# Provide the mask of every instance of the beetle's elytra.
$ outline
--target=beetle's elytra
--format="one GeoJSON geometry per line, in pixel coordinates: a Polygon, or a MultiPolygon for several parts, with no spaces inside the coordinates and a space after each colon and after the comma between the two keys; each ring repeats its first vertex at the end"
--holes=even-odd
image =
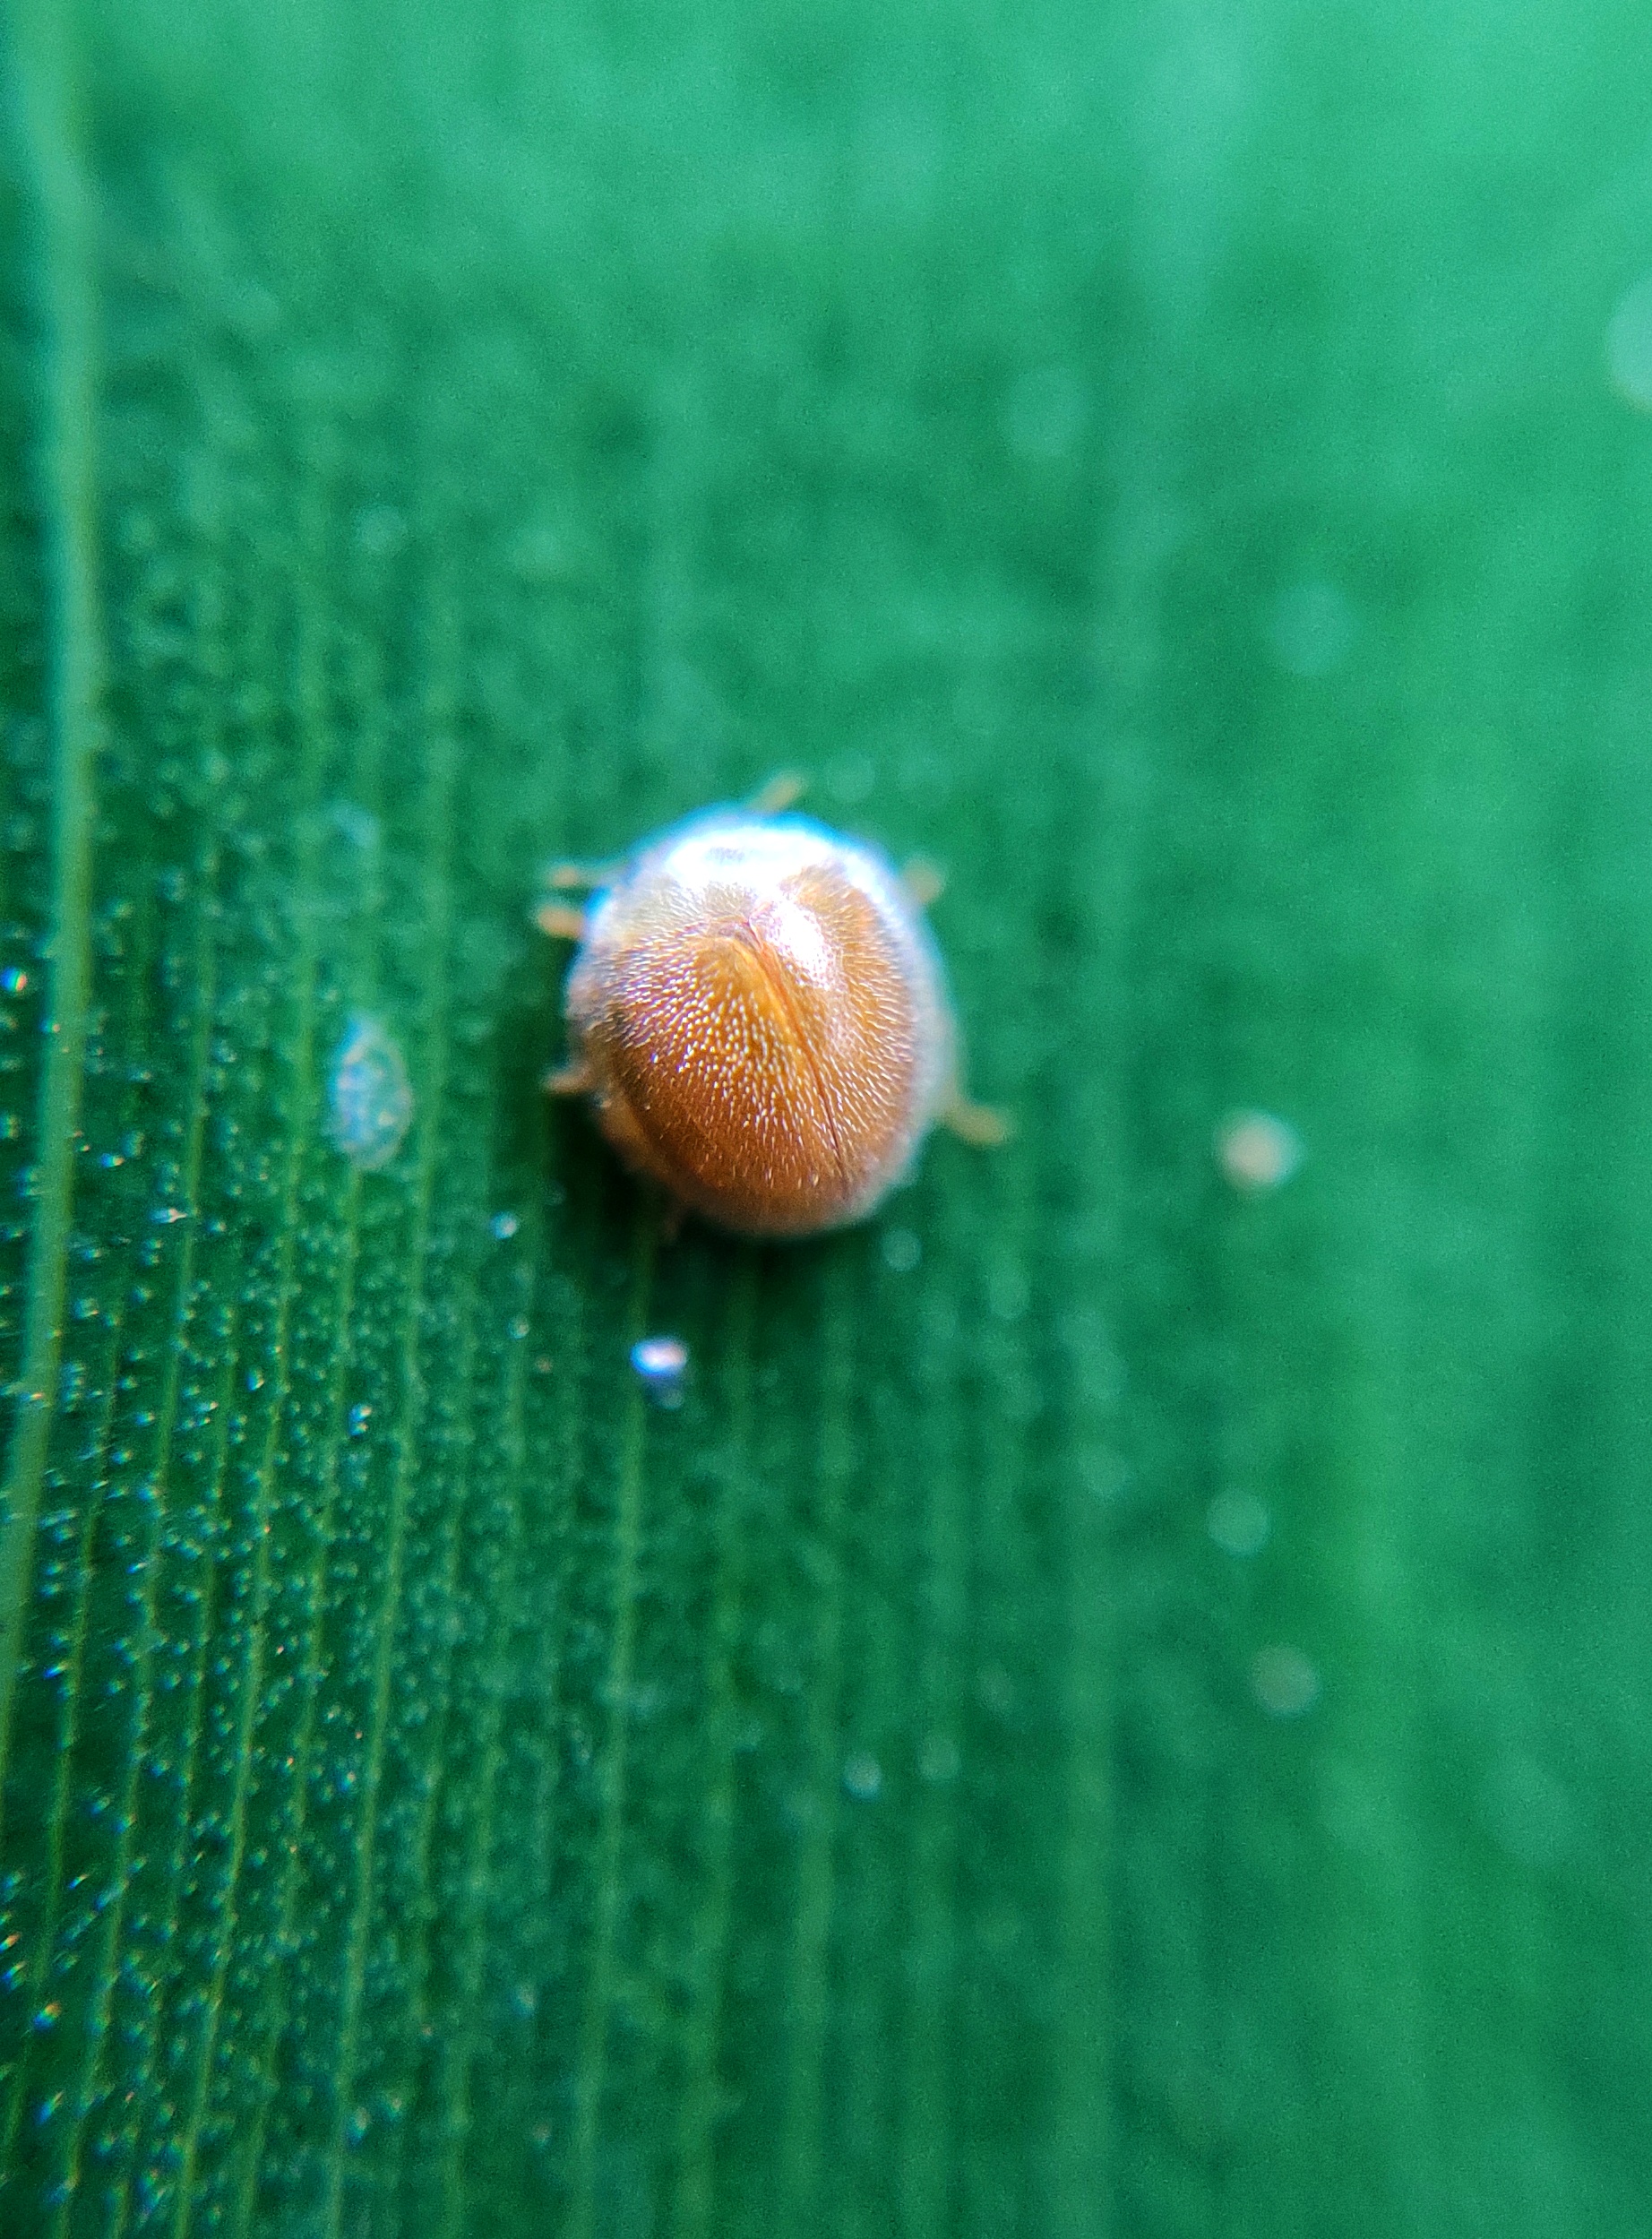
{"type": "Polygon", "coordinates": [[[928,1128],[940,1120],[977,1142],[1002,1139],[1002,1123],[963,1099],[957,1075],[957,1039],[942,965],[917,896],[880,852],[802,815],[765,813],[762,804],[697,814],[647,842],[622,866],[588,873],[565,865],[550,874],[553,886],[598,888],[585,911],[548,901],[537,914],[543,929],[580,942],[564,994],[570,1059],[546,1083],[553,1093],[589,1095],[602,1128],[631,1167],[655,1178],[679,1205],[738,1234],[795,1237],[841,1226],[865,1216],[908,1168],[928,1128]]]}

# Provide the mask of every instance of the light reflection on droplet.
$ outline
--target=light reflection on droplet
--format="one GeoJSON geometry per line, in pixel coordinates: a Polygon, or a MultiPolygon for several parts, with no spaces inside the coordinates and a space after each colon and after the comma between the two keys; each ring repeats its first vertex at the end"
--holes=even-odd
{"type": "Polygon", "coordinates": [[[690,1355],[686,1342],[671,1335],[655,1335],[640,1339],[631,1348],[630,1359],[633,1370],[654,1404],[667,1409],[681,1408],[690,1355]]]}
{"type": "Polygon", "coordinates": [[[353,1015],[334,1058],[330,1091],[331,1132],[340,1149],[359,1171],[373,1172],[386,1167],[398,1152],[412,1122],[413,1096],[400,1047],[380,1021],[359,1013],[353,1015]]]}
{"type": "Polygon", "coordinates": [[[1610,316],[1605,333],[1605,359],[1610,383],[1622,400],[1639,410],[1652,412],[1652,273],[1635,281],[1621,295],[1610,316]]]}
{"type": "Polygon", "coordinates": [[[893,1271],[899,1273],[910,1272],[918,1266],[922,1256],[922,1245],[915,1232],[903,1227],[895,1227],[885,1232],[882,1240],[882,1252],[886,1265],[893,1271]]]}
{"type": "Polygon", "coordinates": [[[847,1792],[857,1800],[869,1802],[876,1800],[882,1792],[883,1777],[878,1760],[870,1752],[857,1751],[849,1755],[844,1766],[843,1781],[847,1792]]]}
{"type": "Polygon", "coordinates": [[[1304,1154],[1301,1138],[1287,1123],[1262,1110],[1230,1113],[1218,1125],[1215,1139],[1216,1156],[1224,1175],[1235,1187],[1248,1193],[1262,1193],[1280,1186],[1298,1169],[1304,1154]]]}
{"type": "Polygon", "coordinates": [[[331,814],[334,828],[352,845],[364,853],[370,853],[378,847],[380,837],[379,820],[370,812],[352,803],[340,801],[333,805],[331,814]]]}

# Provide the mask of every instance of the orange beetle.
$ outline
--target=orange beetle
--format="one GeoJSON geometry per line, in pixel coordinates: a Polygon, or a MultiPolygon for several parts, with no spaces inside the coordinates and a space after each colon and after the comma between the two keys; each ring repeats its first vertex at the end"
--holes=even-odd
{"type": "Polygon", "coordinates": [[[906,1172],[930,1126],[939,1121],[977,1143],[1002,1141],[1004,1124],[962,1096],[957,1078],[957,1039],[942,961],[923,915],[924,895],[876,850],[803,816],[774,813],[791,794],[774,788],[749,808],[714,809],[670,828],[611,870],[553,869],[552,886],[598,888],[587,910],[547,901],[536,914],[542,930],[581,943],[564,992],[571,1057],[546,1083],[551,1093],[591,1096],[601,1127],[630,1166],[660,1182],[678,1205],[747,1236],[796,1236],[847,1225],[866,1215],[906,1172]]]}

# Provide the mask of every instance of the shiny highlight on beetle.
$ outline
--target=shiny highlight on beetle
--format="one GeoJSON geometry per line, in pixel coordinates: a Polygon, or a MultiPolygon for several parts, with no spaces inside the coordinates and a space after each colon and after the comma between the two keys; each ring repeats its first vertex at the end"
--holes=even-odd
{"type": "Polygon", "coordinates": [[[536,914],[543,931],[580,943],[564,995],[571,1054],[546,1084],[555,1094],[589,1096],[600,1126],[629,1165],[662,1184],[676,1205],[744,1236],[798,1237],[863,1219],[907,1172],[928,1129],[938,1122],[982,1144],[1003,1140],[1003,1122],[965,1098],[959,1085],[958,1039],[942,960],[922,911],[936,883],[926,865],[910,887],[880,851],[783,808],[778,788],[749,808],[715,809],[669,828],[620,866],[555,866],[546,883],[561,892],[586,883],[598,890],[584,910],[548,899],[536,914]]]}

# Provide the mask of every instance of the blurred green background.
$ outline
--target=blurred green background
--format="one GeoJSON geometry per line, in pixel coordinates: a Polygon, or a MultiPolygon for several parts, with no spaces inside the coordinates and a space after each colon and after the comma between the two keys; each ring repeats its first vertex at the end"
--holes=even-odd
{"type": "Polygon", "coordinates": [[[1652,2140],[1647,1859],[1652,1787],[1652,22],[1642,8],[1217,0],[460,5],[459,0],[16,0],[5,24],[0,563],[0,1360],[9,1422],[1,1563],[0,2225],[8,2234],[641,2239],[641,2235],[1644,2235],[1652,2140]],[[809,772],[815,812],[949,870],[937,911],[980,1092],[1018,1115],[1014,1144],[987,1158],[947,1141],[864,1230],[780,1251],[655,1226],[581,1115],[545,1105],[564,960],[527,922],[546,857],[598,855],[785,767],[809,772]],[[355,1012],[400,1042],[417,1103],[401,1154],[362,1174],[328,1138],[328,1070],[355,1012]],[[1211,1147],[1234,1107],[1278,1114],[1306,1154],[1277,1191],[1235,1189],[1211,1147]],[[650,1408],[625,1359],[647,1330],[692,1346],[687,1404],[650,1408]]]}

